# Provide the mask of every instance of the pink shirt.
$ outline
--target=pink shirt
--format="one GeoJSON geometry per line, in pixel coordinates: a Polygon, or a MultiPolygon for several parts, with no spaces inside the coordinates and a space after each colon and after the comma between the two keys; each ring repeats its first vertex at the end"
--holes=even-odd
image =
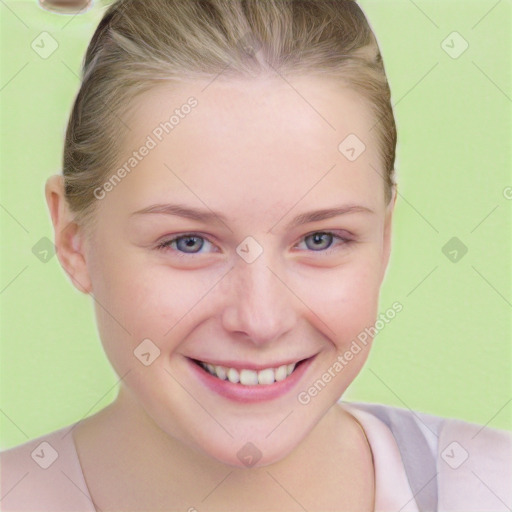
{"type": "MultiPolygon", "coordinates": [[[[373,453],[376,485],[376,512],[420,512],[417,501],[421,493],[431,499],[435,496],[438,511],[490,512],[507,511],[512,505],[511,485],[512,437],[510,433],[456,420],[441,418],[392,407],[340,402],[344,408],[356,418],[364,429],[373,453]],[[418,488],[413,492],[411,482],[418,488]],[[424,452],[417,451],[420,444],[424,452]],[[423,436],[421,444],[418,436],[423,436]]],[[[74,423],[0,453],[0,503],[2,511],[96,512],[88,489],[72,436],[74,423]]]]}

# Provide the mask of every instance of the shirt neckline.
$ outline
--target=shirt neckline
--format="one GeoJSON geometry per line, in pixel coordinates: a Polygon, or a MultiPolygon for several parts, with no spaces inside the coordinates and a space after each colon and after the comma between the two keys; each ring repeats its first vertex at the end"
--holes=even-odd
{"type": "Polygon", "coordinates": [[[407,475],[396,440],[387,425],[374,415],[360,408],[355,404],[339,401],[338,404],[358,422],[364,431],[372,452],[375,480],[375,503],[374,512],[382,512],[392,510],[400,510],[400,512],[419,512],[414,496],[408,481],[407,475]]]}

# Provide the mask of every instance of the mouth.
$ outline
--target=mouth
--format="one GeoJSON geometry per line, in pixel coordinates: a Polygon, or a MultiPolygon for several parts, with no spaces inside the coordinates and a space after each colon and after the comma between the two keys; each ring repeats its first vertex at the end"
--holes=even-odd
{"type": "Polygon", "coordinates": [[[193,359],[192,361],[214,377],[224,381],[228,381],[234,384],[239,384],[245,386],[271,385],[276,382],[280,382],[285,380],[295,371],[298,366],[306,361],[306,359],[300,360],[296,362],[263,368],[259,370],[244,368],[219,365],[203,361],[193,359]]]}
{"type": "Polygon", "coordinates": [[[201,360],[187,357],[191,370],[208,389],[226,398],[239,402],[257,402],[275,399],[288,395],[301,379],[317,354],[303,359],[272,364],[267,366],[225,361],[221,364],[217,362],[201,360]]]}

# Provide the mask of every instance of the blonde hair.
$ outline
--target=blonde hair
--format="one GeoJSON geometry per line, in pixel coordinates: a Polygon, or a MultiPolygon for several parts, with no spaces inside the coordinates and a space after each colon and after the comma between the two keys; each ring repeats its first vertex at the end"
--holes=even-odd
{"type": "Polygon", "coordinates": [[[110,5],[92,37],[83,62],[82,82],[71,112],[65,138],[63,165],[66,200],[78,224],[90,224],[97,200],[93,192],[104,183],[120,158],[123,135],[129,129],[122,120],[136,96],[165,81],[183,82],[193,79],[213,79],[222,73],[222,77],[256,77],[262,74],[301,75],[317,75],[339,78],[342,84],[359,93],[369,104],[375,117],[375,133],[381,157],[386,203],[390,201],[394,178],[395,149],[397,136],[388,83],[377,41],[361,9],[354,0],[117,0],[110,5]]]}

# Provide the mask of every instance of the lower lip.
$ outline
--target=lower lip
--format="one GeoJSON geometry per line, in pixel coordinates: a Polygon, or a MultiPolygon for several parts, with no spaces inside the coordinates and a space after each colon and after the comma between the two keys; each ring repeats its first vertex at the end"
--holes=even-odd
{"type": "Polygon", "coordinates": [[[206,386],[214,392],[228,399],[244,403],[257,402],[275,399],[287,394],[293,389],[304,374],[313,360],[315,356],[303,361],[285,380],[266,385],[260,385],[248,386],[237,383],[233,383],[228,380],[222,380],[212,375],[188,358],[187,360],[191,369],[206,386]]]}

